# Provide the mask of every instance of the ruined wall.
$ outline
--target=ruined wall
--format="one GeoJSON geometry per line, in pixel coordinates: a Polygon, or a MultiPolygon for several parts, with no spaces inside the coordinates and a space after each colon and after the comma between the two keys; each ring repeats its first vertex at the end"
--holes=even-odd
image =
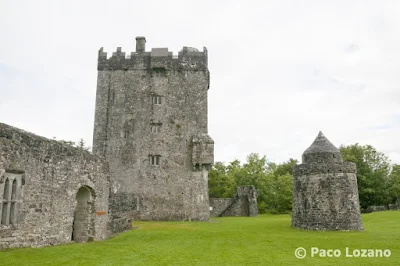
{"type": "Polygon", "coordinates": [[[71,242],[73,227],[74,214],[76,207],[76,196],[79,189],[83,187],[91,191],[90,198],[93,207],[87,216],[87,222],[91,224],[90,230],[84,230],[83,241],[98,240],[107,238],[109,182],[107,165],[98,158],[85,151],[14,128],[0,123],[0,249],[15,247],[32,246],[37,247],[71,242]]]}
{"type": "Polygon", "coordinates": [[[236,197],[234,198],[210,198],[209,201],[211,209],[210,210],[210,216],[215,217],[217,217],[221,215],[230,205],[236,201],[236,197]]]}
{"type": "Polygon", "coordinates": [[[303,153],[302,164],[293,167],[294,184],[293,195],[292,226],[303,229],[314,230],[363,230],[360,212],[359,200],[355,164],[343,161],[339,150],[330,143],[321,132],[311,146],[303,153]]]}
{"type": "Polygon", "coordinates": [[[384,205],[378,206],[369,206],[363,211],[366,213],[381,211],[392,210],[400,210],[400,198],[397,198],[396,202],[393,204],[384,205]]]}
{"type": "Polygon", "coordinates": [[[257,191],[254,186],[243,186],[237,188],[237,194],[232,198],[210,198],[210,206],[211,208],[210,215],[214,217],[225,216],[258,216],[257,197],[257,191]]]}
{"type": "Polygon", "coordinates": [[[93,152],[106,158],[109,163],[111,178],[110,209],[115,225],[112,231],[117,232],[123,229],[129,219],[156,220],[207,220],[209,216],[208,190],[207,186],[208,170],[213,161],[213,141],[207,134],[207,92],[209,85],[209,72],[207,68],[207,50],[200,52],[195,49],[184,47],[176,58],[167,48],[153,48],[151,52],[145,52],[143,38],[139,38],[137,45],[138,50],[127,57],[120,47],[109,59],[101,48],[99,52],[95,122],[94,130],[93,152]],[[195,162],[192,157],[194,147],[203,154],[196,156],[199,161],[195,162]]]}

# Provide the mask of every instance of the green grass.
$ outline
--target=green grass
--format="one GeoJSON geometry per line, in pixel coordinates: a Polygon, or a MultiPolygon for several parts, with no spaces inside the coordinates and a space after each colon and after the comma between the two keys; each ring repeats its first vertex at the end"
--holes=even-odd
{"type": "Polygon", "coordinates": [[[105,241],[80,244],[71,244],[42,248],[35,248],[13,249],[0,252],[0,265],[400,265],[400,211],[388,211],[362,215],[365,232],[325,232],[303,231],[290,228],[290,215],[261,215],[257,217],[236,217],[212,218],[213,222],[134,222],[135,229],[105,241]],[[308,253],[311,247],[315,247],[327,249],[340,249],[342,253],[341,257],[335,258],[307,257],[301,260],[294,257],[294,252],[297,247],[305,247],[308,253]],[[392,254],[390,258],[345,258],[345,247],[352,249],[390,249],[392,254]]]}

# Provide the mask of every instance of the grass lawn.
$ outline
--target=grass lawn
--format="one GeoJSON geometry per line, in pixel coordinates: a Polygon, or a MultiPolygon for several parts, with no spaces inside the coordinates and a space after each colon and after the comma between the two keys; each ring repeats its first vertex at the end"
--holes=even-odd
{"type": "Polygon", "coordinates": [[[0,252],[0,265],[178,265],[400,265],[400,211],[387,211],[362,215],[365,232],[323,232],[303,231],[290,228],[290,215],[261,215],[257,217],[235,217],[213,218],[211,222],[134,222],[135,229],[105,241],[100,242],[77,244],[71,244],[42,248],[33,248],[13,249],[0,252]],[[352,258],[346,257],[346,247],[350,248],[350,254],[356,249],[391,249],[391,256],[387,258],[352,258]],[[342,255],[337,258],[309,257],[310,247],[317,247],[321,249],[339,249],[342,255]],[[304,247],[308,253],[306,258],[299,260],[294,255],[296,247],[304,247]]]}

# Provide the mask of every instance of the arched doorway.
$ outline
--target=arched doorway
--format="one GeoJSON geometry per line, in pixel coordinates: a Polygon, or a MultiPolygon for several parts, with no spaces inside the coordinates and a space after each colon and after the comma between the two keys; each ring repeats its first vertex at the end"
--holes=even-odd
{"type": "Polygon", "coordinates": [[[93,189],[87,186],[83,186],[79,188],[76,197],[76,206],[75,210],[74,215],[71,240],[78,242],[84,242],[93,241],[95,232],[94,229],[95,214],[94,201],[95,199],[93,189]]]}

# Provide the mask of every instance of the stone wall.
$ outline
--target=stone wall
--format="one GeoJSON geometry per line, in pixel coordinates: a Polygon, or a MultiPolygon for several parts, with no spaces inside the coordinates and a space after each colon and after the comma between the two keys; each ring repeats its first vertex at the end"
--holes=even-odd
{"type": "Polygon", "coordinates": [[[52,140],[47,139],[0,123],[0,249],[26,246],[37,247],[71,242],[74,227],[78,241],[85,241],[105,239],[109,234],[107,230],[108,216],[109,179],[107,166],[102,160],[86,151],[52,140]],[[77,194],[79,189],[84,189],[86,194],[82,205],[78,205],[77,194]]]}
{"type": "Polygon", "coordinates": [[[391,204],[378,206],[370,206],[363,211],[366,213],[377,212],[381,211],[394,210],[400,210],[400,202],[398,199],[397,202],[395,204],[391,204]]]}
{"type": "Polygon", "coordinates": [[[357,184],[356,174],[352,173],[327,173],[325,174],[319,174],[294,176],[294,191],[292,221],[292,225],[303,229],[320,230],[359,230],[361,222],[359,205],[358,201],[357,184]]]}
{"type": "Polygon", "coordinates": [[[210,216],[214,217],[218,217],[231,205],[237,200],[236,196],[235,198],[211,198],[209,199],[210,207],[210,216]]]}
{"type": "Polygon", "coordinates": [[[105,157],[109,164],[111,177],[110,213],[114,222],[112,231],[117,232],[124,229],[124,225],[129,225],[128,221],[133,219],[150,220],[201,220],[205,221],[209,219],[208,178],[208,170],[213,162],[214,141],[207,135],[207,96],[209,85],[209,72],[207,66],[207,49],[200,52],[196,49],[184,47],[175,58],[167,48],[153,48],[150,53],[145,51],[145,38],[137,37],[137,50],[127,58],[120,48],[109,58],[100,48],[98,62],[98,73],[93,148],[94,153],[105,157]]]}
{"type": "Polygon", "coordinates": [[[211,208],[210,215],[214,217],[229,216],[258,216],[257,197],[257,192],[254,186],[243,186],[237,188],[237,194],[232,198],[210,198],[210,206],[211,208]]]}

